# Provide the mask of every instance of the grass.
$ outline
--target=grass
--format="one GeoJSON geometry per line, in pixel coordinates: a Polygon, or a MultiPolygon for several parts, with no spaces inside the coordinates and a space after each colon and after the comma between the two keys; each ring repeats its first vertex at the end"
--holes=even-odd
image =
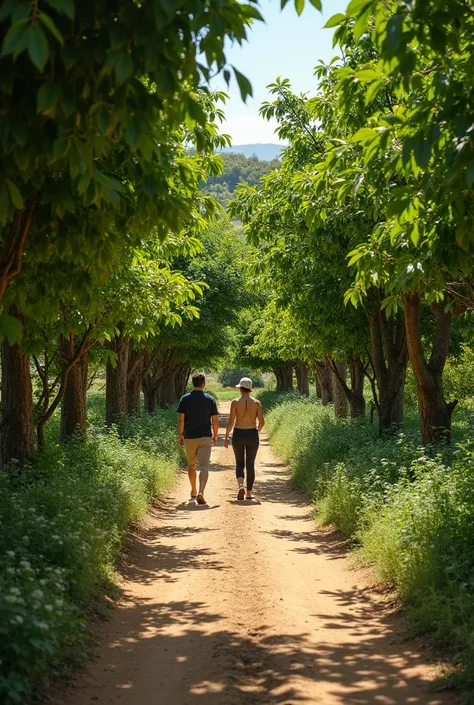
{"type": "Polygon", "coordinates": [[[28,702],[33,692],[46,684],[52,675],[82,658],[86,643],[85,620],[93,600],[106,592],[114,578],[114,566],[120,554],[123,538],[129,527],[140,522],[155,496],[173,483],[180,457],[175,434],[176,414],[171,410],[129,421],[124,439],[104,429],[104,394],[91,394],[89,401],[89,427],[87,443],[73,442],[60,447],[56,442],[58,420],[54,419],[48,431],[49,445],[45,453],[22,473],[13,468],[0,474],[0,701],[6,705],[28,702]]]}
{"type": "Polygon", "coordinates": [[[467,402],[454,414],[454,446],[438,453],[421,448],[416,410],[408,407],[403,433],[381,440],[368,420],[347,420],[335,419],[331,408],[323,407],[314,398],[304,399],[291,395],[264,395],[260,397],[268,410],[267,423],[273,447],[291,467],[294,484],[310,493],[316,505],[318,523],[336,525],[352,543],[359,561],[372,566],[375,577],[396,588],[407,619],[407,625],[412,633],[430,633],[435,642],[449,649],[455,663],[460,666],[452,678],[471,688],[474,684],[474,450],[469,441],[474,427],[473,413],[467,402]]]}

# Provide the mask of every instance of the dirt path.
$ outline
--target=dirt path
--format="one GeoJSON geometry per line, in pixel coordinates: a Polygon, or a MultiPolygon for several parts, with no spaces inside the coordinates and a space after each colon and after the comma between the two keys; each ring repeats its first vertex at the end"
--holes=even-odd
{"type": "MultiPolygon", "coordinates": [[[[296,705],[300,703],[330,705],[409,704],[432,705],[453,702],[449,696],[430,693],[426,687],[435,672],[412,644],[399,641],[394,634],[394,621],[383,608],[380,599],[365,587],[360,576],[348,570],[344,550],[335,536],[316,531],[308,502],[289,487],[287,471],[263,439],[258,461],[256,490],[262,504],[236,503],[232,451],[221,446],[213,451],[214,468],[207,491],[209,509],[183,504],[189,495],[187,476],[183,473],[173,494],[152,511],[145,531],[133,537],[124,572],[124,598],[105,629],[100,656],[56,702],[69,705],[194,705],[296,705]]],[[[221,404],[222,412],[228,411],[228,404],[221,404]]]]}

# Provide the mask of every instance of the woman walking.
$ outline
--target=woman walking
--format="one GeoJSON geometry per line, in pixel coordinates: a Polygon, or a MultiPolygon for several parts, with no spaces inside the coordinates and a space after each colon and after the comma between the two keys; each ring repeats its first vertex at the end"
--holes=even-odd
{"type": "Polygon", "coordinates": [[[265,424],[264,420],[261,403],[251,396],[252,386],[252,380],[244,376],[236,387],[240,389],[240,398],[233,400],[231,404],[230,414],[224,442],[224,446],[228,448],[230,434],[233,428],[232,443],[236,461],[236,474],[239,490],[238,488],[237,500],[252,500],[252,491],[255,478],[255,461],[259,445],[259,433],[265,424]],[[245,470],[246,468],[246,489],[244,488],[245,470]]]}

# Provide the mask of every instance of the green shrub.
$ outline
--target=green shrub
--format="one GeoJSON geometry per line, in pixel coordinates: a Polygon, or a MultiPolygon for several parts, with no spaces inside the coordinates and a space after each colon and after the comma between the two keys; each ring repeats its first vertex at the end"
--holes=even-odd
{"type": "Polygon", "coordinates": [[[247,368],[240,368],[224,367],[218,377],[218,382],[220,382],[223,387],[235,387],[240,381],[241,377],[249,377],[252,379],[254,388],[264,388],[264,383],[260,373],[254,371],[247,368]]]}
{"type": "MultiPolygon", "coordinates": [[[[449,357],[446,364],[443,377],[443,383],[445,396],[448,401],[455,399],[459,401],[462,406],[467,406],[472,405],[474,398],[474,348],[464,343],[461,347],[460,355],[453,357],[449,357]]],[[[405,391],[405,403],[416,408],[417,405],[417,396],[415,379],[410,366],[408,367],[405,391]]]]}
{"type": "MultiPolygon", "coordinates": [[[[437,641],[450,648],[464,667],[462,679],[469,683],[474,683],[474,451],[466,445],[454,445],[453,449],[445,449],[443,455],[434,456],[419,447],[419,432],[413,412],[408,409],[405,432],[380,440],[376,430],[365,418],[354,421],[335,419],[331,408],[322,406],[313,399],[306,400],[292,396],[274,395],[274,400],[267,399],[269,432],[273,447],[291,467],[294,485],[313,494],[319,523],[335,525],[358,546],[357,553],[359,560],[374,566],[375,576],[396,588],[414,631],[432,633],[437,641]]],[[[454,438],[461,441],[472,436],[472,415],[467,407],[454,417],[454,438]]]]}
{"type": "MultiPolygon", "coordinates": [[[[20,473],[13,469],[0,475],[0,699],[2,703],[27,703],[33,689],[47,682],[48,677],[61,663],[77,654],[79,645],[84,644],[84,617],[92,599],[104,590],[113,573],[113,567],[119,555],[124,535],[130,525],[139,522],[157,494],[173,482],[179,458],[175,429],[176,413],[160,412],[152,416],[130,420],[124,440],[114,432],[106,432],[97,423],[90,426],[87,443],[72,442],[62,446],[52,443],[33,466],[20,473]]],[[[98,415],[103,400],[93,397],[90,402],[92,419],[98,415]]]]}

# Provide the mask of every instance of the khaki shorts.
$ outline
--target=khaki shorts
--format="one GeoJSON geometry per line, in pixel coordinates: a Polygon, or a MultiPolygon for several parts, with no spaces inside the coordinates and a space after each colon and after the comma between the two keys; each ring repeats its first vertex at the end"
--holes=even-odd
{"type": "Polygon", "coordinates": [[[184,445],[187,457],[189,469],[197,469],[201,471],[209,470],[209,468],[212,446],[212,437],[202,437],[201,438],[189,439],[184,439],[184,445]]]}

